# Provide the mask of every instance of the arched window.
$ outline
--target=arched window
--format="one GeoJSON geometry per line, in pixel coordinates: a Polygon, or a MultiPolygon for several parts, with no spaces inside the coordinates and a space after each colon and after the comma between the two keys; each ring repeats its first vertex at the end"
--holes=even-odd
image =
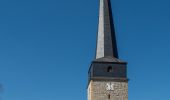
{"type": "Polygon", "coordinates": [[[112,67],[110,65],[107,69],[107,72],[112,72],[112,67]]]}
{"type": "Polygon", "coordinates": [[[108,96],[108,100],[110,100],[111,97],[109,93],[107,96],[108,96]]]}

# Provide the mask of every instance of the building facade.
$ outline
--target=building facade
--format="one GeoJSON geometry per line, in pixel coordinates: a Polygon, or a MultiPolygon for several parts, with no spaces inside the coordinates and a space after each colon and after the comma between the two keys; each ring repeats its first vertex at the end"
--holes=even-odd
{"type": "Polygon", "coordinates": [[[97,37],[96,56],[94,60],[93,60],[89,69],[88,75],[88,90],[87,88],[88,94],[88,100],[128,100],[128,88],[127,69],[127,62],[121,61],[118,56],[117,46],[115,33],[113,19],[112,15],[111,4],[110,0],[98,0],[100,1],[99,10],[99,16],[98,33],[97,37]]]}

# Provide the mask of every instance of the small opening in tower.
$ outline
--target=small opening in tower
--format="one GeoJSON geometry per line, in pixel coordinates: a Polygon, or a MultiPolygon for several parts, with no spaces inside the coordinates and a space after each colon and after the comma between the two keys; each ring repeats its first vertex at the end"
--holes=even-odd
{"type": "Polygon", "coordinates": [[[107,72],[112,72],[112,67],[110,65],[107,69],[107,72]]]}
{"type": "Polygon", "coordinates": [[[108,95],[108,99],[112,98],[111,97],[109,93],[108,95]]]}

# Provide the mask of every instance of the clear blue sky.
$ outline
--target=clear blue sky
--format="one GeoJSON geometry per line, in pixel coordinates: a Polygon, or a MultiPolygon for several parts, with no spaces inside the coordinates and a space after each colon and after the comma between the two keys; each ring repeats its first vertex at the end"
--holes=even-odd
{"type": "MultiPolygon", "coordinates": [[[[0,82],[3,86],[4,90],[0,95],[3,100],[86,100],[87,72],[90,64],[94,57],[98,18],[98,0],[0,0],[0,82]]],[[[129,100],[170,100],[170,78],[169,80],[170,72],[170,5],[170,0],[111,0],[113,11],[120,58],[128,62],[128,77],[130,78],[129,85],[129,100]]]]}

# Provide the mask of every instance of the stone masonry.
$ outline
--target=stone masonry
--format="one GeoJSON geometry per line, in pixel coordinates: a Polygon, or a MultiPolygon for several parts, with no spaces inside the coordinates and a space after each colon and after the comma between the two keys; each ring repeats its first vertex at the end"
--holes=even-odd
{"type": "Polygon", "coordinates": [[[88,100],[128,100],[128,83],[126,82],[122,82],[106,81],[91,81],[89,84],[88,90],[88,94],[91,94],[89,95],[88,96],[88,100]],[[107,86],[108,82],[109,84],[113,84],[113,90],[107,90],[107,86]]]}

